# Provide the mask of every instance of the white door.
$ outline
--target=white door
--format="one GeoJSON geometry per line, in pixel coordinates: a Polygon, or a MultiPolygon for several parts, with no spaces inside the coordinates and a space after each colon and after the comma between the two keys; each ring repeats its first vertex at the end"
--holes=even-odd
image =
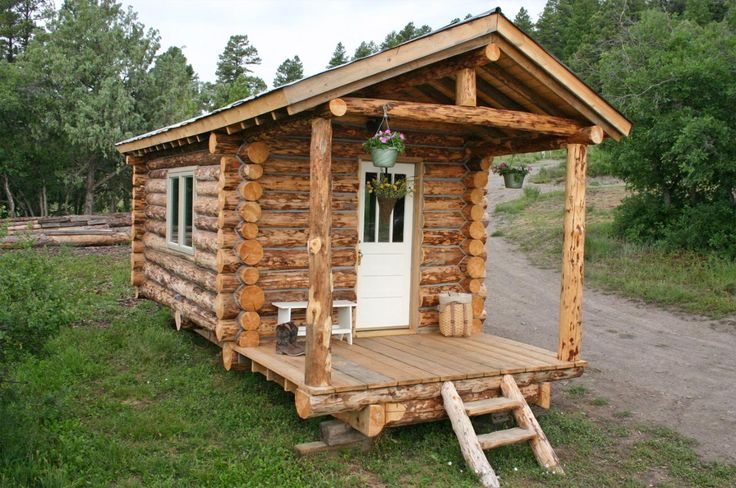
{"type": "MultiPolygon", "coordinates": [[[[380,177],[383,171],[373,166],[372,162],[360,162],[359,247],[360,255],[358,268],[356,329],[398,328],[410,326],[410,310],[412,247],[414,202],[412,194],[397,202],[389,218],[385,219],[381,218],[375,195],[368,193],[366,182],[380,177]]],[[[393,168],[388,168],[388,176],[392,182],[401,179],[414,180],[414,164],[398,163],[393,168]]]]}

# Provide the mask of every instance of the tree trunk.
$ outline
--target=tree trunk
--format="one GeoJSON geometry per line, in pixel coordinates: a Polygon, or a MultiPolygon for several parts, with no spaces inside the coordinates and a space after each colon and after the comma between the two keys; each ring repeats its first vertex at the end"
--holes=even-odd
{"type": "Polygon", "coordinates": [[[6,196],[8,203],[8,215],[11,219],[16,217],[15,207],[15,203],[13,195],[9,185],[9,181],[7,175],[3,173],[3,186],[6,196]]]}
{"type": "Polygon", "coordinates": [[[83,210],[83,214],[87,215],[91,215],[93,213],[96,187],[95,182],[95,167],[94,163],[90,163],[88,167],[86,182],[85,187],[85,197],[83,210]]]}

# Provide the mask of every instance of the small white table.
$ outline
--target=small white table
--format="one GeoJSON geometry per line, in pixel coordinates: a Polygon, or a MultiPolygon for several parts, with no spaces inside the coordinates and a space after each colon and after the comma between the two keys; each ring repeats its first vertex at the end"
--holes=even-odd
{"type": "MultiPolygon", "coordinates": [[[[337,322],[333,324],[332,335],[340,335],[340,341],[346,336],[348,344],[352,345],[352,336],[353,310],[358,304],[347,300],[334,300],[333,307],[337,312],[337,322]]],[[[306,310],[308,305],[308,301],[302,301],[298,302],[272,302],[278,311],[277,324],[287,323],[291,321],[292,310],[306,310]]],[[[301,326],[298,330],[298,336],[306,336],[306,326],[301,326]]]]}

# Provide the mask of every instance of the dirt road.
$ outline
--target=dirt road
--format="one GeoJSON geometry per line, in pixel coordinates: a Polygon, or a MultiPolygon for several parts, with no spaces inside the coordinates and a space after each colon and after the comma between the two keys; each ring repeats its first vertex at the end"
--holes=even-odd
{"type": "MultiPolygon", "coordinates": [[[[736,462],[736,319],[714,321],[664,310],[585,288],[582,357],[590,362],[583,377],[572,381],[571,385],[583,385],[596,395],[608,399],[613,409],[632,412],[634,419],[666,425],[699,442],[698,451],[707,458],[736,462]]],[[[554,350],[557,346],[560,277],[557,271],[539,269],[531,265],[524,255],[502,237],[488,239],[488,310],[487,331],[554,350]]],[[[489,209],[491,213],[497,204],[520,197],[521,191],[503,189],[500,177],[492,177],[489,186],[489,209]]],[[[488,234],[493,232],[493,214],[488,234]]]]}

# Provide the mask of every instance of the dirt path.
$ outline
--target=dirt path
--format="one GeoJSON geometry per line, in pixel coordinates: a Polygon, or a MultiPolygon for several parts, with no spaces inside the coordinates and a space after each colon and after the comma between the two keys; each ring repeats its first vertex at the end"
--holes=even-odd
{"type": "MultiPolygon", "coordinates": [[[[586,288],[584,298],[584,320],[582,356],[590,365],[583,377],[572,381],[572,385],[583,385],[595,395],[609,399],[611,410],[632,412],[634,420],[663,424],[699,441],[698,451],[707,458],[736,462],[736,325],[733,320],[715,321],[671,312],[586,288]]],[[[487,331],[556,351],[560,280],[558,271],[538,269],[502,237],[488,239],[488,310],[487,331]]],[[[494,176],[489,184],[489,210],[491,214],[497,204],[520,197],[521,190],[503,190],[500,178],[494,176]]],[[[493,218],[488,234],[493,232],[493,218]]],[[[545,184],[543,191],[553,188],[545,184]]]]}

